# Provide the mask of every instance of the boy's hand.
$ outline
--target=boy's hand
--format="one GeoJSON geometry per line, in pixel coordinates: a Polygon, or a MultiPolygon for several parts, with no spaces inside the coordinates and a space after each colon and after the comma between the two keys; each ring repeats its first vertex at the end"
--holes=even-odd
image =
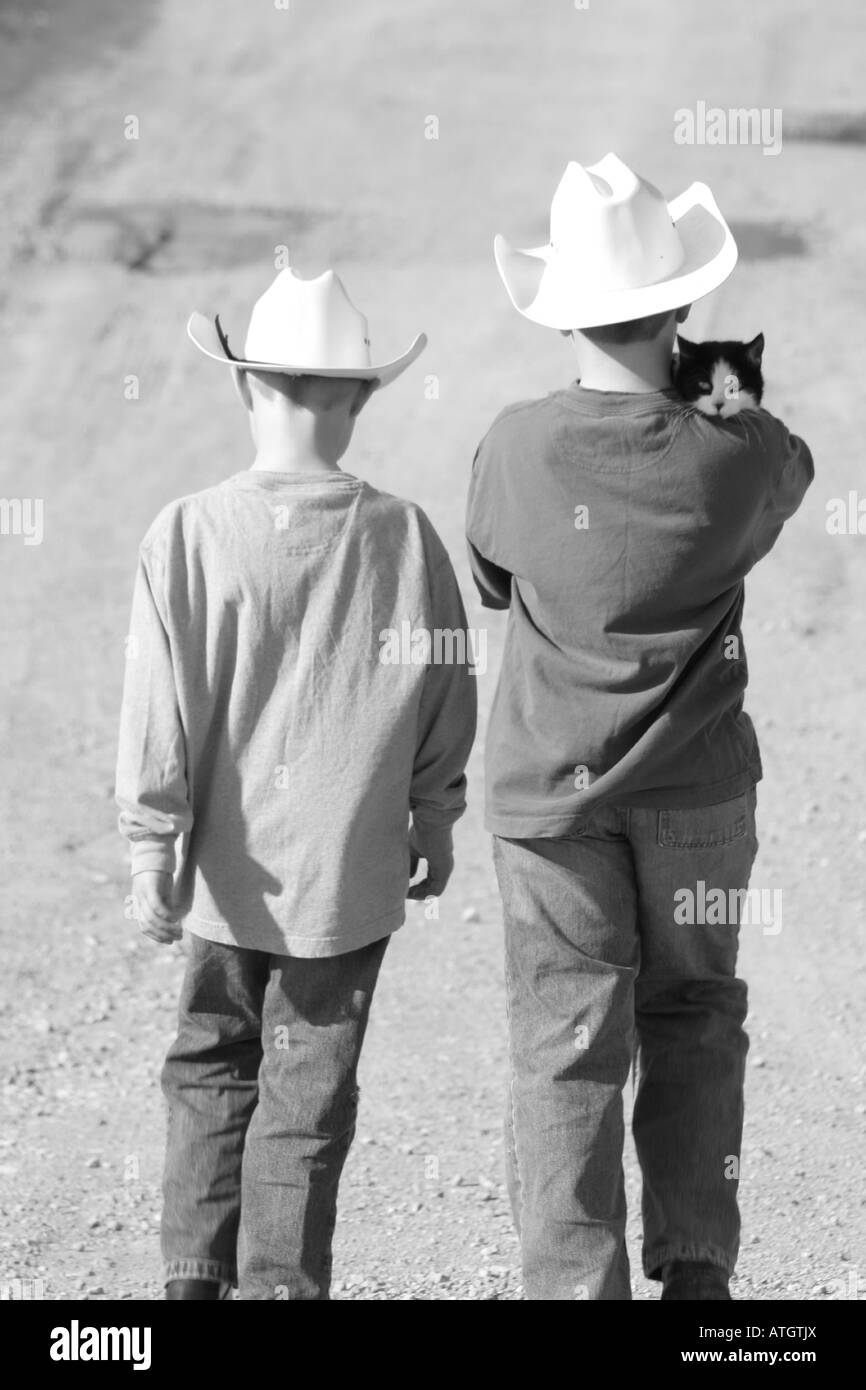
{"type": "Polygon", "coordinates": [[[166,871],[144,870],[134,875],[132,882],[132,892],[134,913],[143,934],[161,944],[169,944],[182,938],[182,928],[179,924],[172,903],[173,876],[166,871]]]}
{"type": "Polygon", "coordinates": [[[427,860],[427,877],[409,887],[407,897],[414,900],[422,900],[430,896],[440,896],[444,891],[452,872],[454,864],[452,833],[450,829],[432,831],[421,829],[413,825],[409,833],[410,867],[410,879],[416,873],[421,859],[427,860]]]}

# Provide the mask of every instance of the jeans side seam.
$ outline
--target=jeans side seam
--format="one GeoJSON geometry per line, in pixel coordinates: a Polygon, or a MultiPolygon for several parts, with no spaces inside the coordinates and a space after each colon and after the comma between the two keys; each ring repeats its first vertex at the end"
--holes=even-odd
{"type": "Polygon", "coordinates": [[[514,1092],[515,1078],[511,1000],[511,973],[506,939],[504,964],[506,1013],[508,1044],[508,1061],[509,1071],[508,1094],[510,1114],[510,1134],[512,1157],[516,1187],[516,1198],[522,1226],[523,1186],[518,1154],[514,1092]]]}

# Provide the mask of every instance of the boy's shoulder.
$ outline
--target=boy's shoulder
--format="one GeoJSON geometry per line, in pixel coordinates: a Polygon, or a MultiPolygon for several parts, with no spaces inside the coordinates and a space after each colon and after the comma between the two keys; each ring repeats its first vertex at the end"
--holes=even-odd
{"type": "Polygon", "coordinates": [[[688,434],[683,445],[696,454],[724,464],[738,463],[758,471],[772,484],[788,461],[810,457],[808,448],[802,440],[791,432],[783,421],[763,406],[741,410],[731,416],[718,420],[693,407],[688,408],[684,421],[688,434]]]}
{"type": "Polygon", "coordinates": [[[794,438],[785,423],[762,405],[756,408],[744,410],[729,418],[739,423],[745,435],[760,443],[763,447],[776,447],[794,438]]]}
{"type": "Polygon", "coordinates": [[[367,482],[363,482],[360,499],[365,524],[377,530],[391,543],[404,545],[413,542],[422,547],[429,560],[437,563],[448,554],[432,522],[420,505],[408,499],[379,489],[367,482]]]}
{"type": "Polygon", "coordinates": [[[172,500],[162,507],[147,529],[141,543],[143,550],[154,550],[164,545],[174,537],[183,534],[189,519],[197,514],[206,513],[213,505],[218,504],[218,499],[225,489],[227,479],[208,487],[172,500]]]}
{"type": "Polygon", "coordinates": [[[482,440],[482,444],[503,438],[527,424],[531,425],[539,418],[557,409],[562,392],[557,389],[540,397],[522,399],[511,403],[502,408],[492,421],[482,440]]]}
{"type": "MultiPolygon", "coordinates": [[[[789,450],[795,438],[782,421],[763,406],[742,411],[721,421],[706,415],[689,402],[674,400],[665,425],[662,417],[629,413],[628,420],[638,430],[642,421],[649,421],[655,434],[663,424],[667,431],[673,430],[686,448],[716,455],[750,454],[771,464],[789,450]]],[[[476,458],[493,458],[501,463],[511,457],[523,462],[539,441],[552,438],[554,432],[579,430],[587,421],[597,428],[603,417],[585,417],[570,408],[568,388],[558,388],[541,397],[521,400],[502,408],[479,443],[476,458]]]]}
{"type": "Polygon", "coordinates": [[[519,461],[534,456],[550,437],[552,429],[559,423],[574,418],[565,403],[568,397],[568,387],[554,388],[541,397],[526,398],[510,403],[499,411],[481,439],[476,452],[476,464],[488,459],[495,459],[500,465],[510,457],[519,461]]]}

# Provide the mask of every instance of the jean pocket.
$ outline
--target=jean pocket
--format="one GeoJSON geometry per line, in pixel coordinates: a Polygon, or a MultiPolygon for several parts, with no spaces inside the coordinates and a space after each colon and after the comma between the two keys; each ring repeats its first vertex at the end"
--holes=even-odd
{"type": "Polygon", "coordinates": [[[734,798],[714,805],[660,811],[658,819],[658,844],[663,847],[678,849],[699,849],[726,845],[746,837],[749,821],[750,793],[746,792],[734,798]]]}

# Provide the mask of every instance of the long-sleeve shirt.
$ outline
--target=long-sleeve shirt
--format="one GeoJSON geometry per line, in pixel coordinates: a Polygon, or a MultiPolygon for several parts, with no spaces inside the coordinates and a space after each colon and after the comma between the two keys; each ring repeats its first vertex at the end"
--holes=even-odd
{"type": "Polygon", "coordinates": [[[603,804],[672,808],[710,804],[736,796],[763,775],[755,731],[742,706],[748,671],[741,630],[745,575],[772,546],[814,477],[809,448],[766,410],[744,411],[727,419],[709,419],[668,389],[640,395],[589,390],[575,384],[539,400],[519,403],[499,414],[476,452],[470,486],[467,529],[473,573],[485,607],[509,609],[502,668],[488,726],[486,752],[486,825],[495,834],[516,838],[566,836],[603,804]]]}
{"type": "Polygon", "coordinates": [[[275,953],[310,957],[343,954],[390,933],[403,923],[409,874],[409,814],[423,837],[449,828],[465,809],[465,768],[475,730],[476,678],[469,661],[437,659],[461,654],[461,643],[405,640],[418,632],[467,632],[464,608],[449,557],[429,520],[417,506],[382,493],[345,472],[298,475],[251,470],[167,506],[153,523],[140,548],[127,653],[117,773],[120,828],[130,841],[133,874],[147,868],[176,872],[175,840],[184,836],[175,896],[189,930],[207,939],[275,953]]]}

